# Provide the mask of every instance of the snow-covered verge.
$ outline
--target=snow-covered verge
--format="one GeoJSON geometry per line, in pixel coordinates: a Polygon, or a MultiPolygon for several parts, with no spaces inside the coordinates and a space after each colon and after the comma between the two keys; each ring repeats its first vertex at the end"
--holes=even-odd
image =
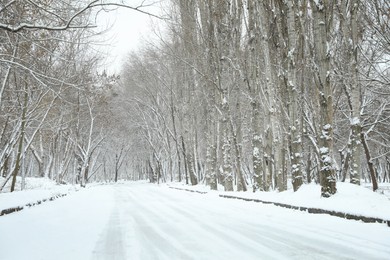
{"type": "MultiPolygon", "coordinates": [[[[25,186],[24,190],[21,190],[21,180],[22,179],[18,178],[16,184],[15,191],[11,193],[7,185],[2,193],[0,193],[0,215],[19,210],[34,205],[66,195],[77,190],[78,187],[71,185],[58,185],[53,181],[49,179],[45,178],[26,178],[25,182],[25,186]]],[[[0,184],[3,181],[0,177],[0,184]]]]}
{"type": "Polygon", "coordinates": [[[179,183],[170,183],[168,186],[172,188],[193,191],[214,193],[222,197],[237,198],[262,202],[267,202],[286,205],[290,205],[294,207],[310,208],[347,214],[347,215],[362,216],[369,218],[375,218],[385,220],[390,222],[390,199],[383,194],[374,192],[367,188],[346,183],[341,182],[336,184],[338,190],[335,195],[329,198],[324,198],[320,196],[320,186],[315,184],[305,184],[296,192],[289,190],[282,192],[273,191],[269,192],[225,192],[221,189],[218,191],[210,191],[209,187],[202,185],[190,186],[179,183]]]}
{"type": "MultiPolygon", "coordinates": [[[[333,196],[329,198],[322,198],[320,195],[320,186],[315,184],[305,184],[296,192],[289,190],[282,192],[273,191],[269,192],[224,192],[222,186],[219,186],[219,191],[210,191],[210,187],[203,185],[190,186],[179,183],[172,183],[166,184],[171,188],[185,190],[203,194],[207,193],[230,198],[236,198],[260,202],[275,203],[279,206],[286,206],[297,209],[308,211],[304,208],[318,209],[323,210],[328,212],[314,212],[317,213],[326,213],[333,212],[342,217],[351,218],[342,214],[385,220],[384,221],[390,224],[390,200],[384,192],[372,192],[369,188],[340,182],[337,185],[338,192],[333,196]]],[[[3,193],[0,193],[0,215],[15,211],[50,200],[63,196],[78,190],[79,186],[69,185],[58,185],[54,181],[43,178],[26,178],[25,190],[20,191],[20,179],[18,179],[15,192],[9,193],[9,187],[5,188],[3,193]]]]}
{"type": "MultiPolygon", "coordinates": [[[[0,260],[18,260],[85,259],[89,259],[98,238],[110,216],[112,208],[115,203],[110,186],[97,186],[91,188],[81,189],[77,192],[74,192],[60,199],[34,207],[28,208],[17,213],[7,215],[0,217],[0,260]]],[[[11,197],[17,193],[13,192],[11,197]]]]}

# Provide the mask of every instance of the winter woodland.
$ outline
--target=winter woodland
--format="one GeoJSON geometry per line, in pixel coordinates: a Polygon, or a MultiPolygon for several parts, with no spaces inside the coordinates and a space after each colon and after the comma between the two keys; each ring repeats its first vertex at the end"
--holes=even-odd
{"type": "Polygon", "coordinates": [[[129,12],[147,12],[140,6],[130,6],[107,1],[50,1],[46,0],[24,1],[7,0],[0,3],[0,191],[14,191],[17,177],[45,177],[60,183],[72,183],[84,186],[93,181],[142,180],[148,179],[152,182],[183,182],[190,184],[204,183],[215,190],[222,184],[225,191],[245,191],[298,190],[303,183],[318,183],[321,187],[321,197],[329,197],[337,192],[337,182],[350,182],[357,185],[370,185],[374,191],[383,183],[390,183],[390,2],[385,0],[263,0],[178,0],[164,1],[161,12],[156,18],[159,24],[151,41],[144,43],[141,49],[128,55],[119,76],[98,69],[104,57],[95,48],[94,18],[101,11],[116,7],[129,8],[129,12]]]}

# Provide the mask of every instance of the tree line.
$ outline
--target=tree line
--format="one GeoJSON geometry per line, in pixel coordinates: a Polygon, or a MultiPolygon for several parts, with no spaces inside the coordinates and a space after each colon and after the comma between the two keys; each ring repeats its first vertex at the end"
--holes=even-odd
{"type": "Polygon", "coordinates": [[[336,182],[348,180],[353,184],[370,183],[375,191],[379,182],[389,182],[390,161],[389,116],[390,74],[389,2],[381,0],[331,0],[172,0],[166,10],[170,17],[161,31],[157,30],[155,34],[158,39],[144,45],[142,49],[130,55],[123,69],[121,83],[122,93],[120,102],[126,111],[130,133],[132,169],[140,175],[147,175],[153,181],[184,181],[190,184],[204,182],[215,190],[220,183],[226,191],[254,189],[252,190],[286,190],[291,182],[295,192],[304,183],[316,182],[320,184],[322,197],[329,197],[337,191],[336,182]]]}
{"type": "Polygon", "coordinates": [[[143,5],[135,6],[126,5],[121,1],[84,0],[80,1],[49,1],[45,0],[23,1],[0,1],[0,187],[0,191],[5,191],[5,187],[15,190],[17,177],[21,177],[23,189],[25,176],[44,177],[52,179],[59,183],[77,183],[84,187],[91,179],[117,179],[119,170],[125,163],[128,148],[125,143],[119,141],[120,135],[113,132],[123,132],[117,118],[112,116],[111,100],[116,96],[114,86],[120,77],[104,72],[97,72],[103,58],[96,46],[98,32],[95,28],[95,19],[99,12],[109,11],[119,7],[145,13],[143,5]]]}
{"type": "Polygon", "coordinates": [[[112,1],[11,1],[0,2],[0,191],[9,183],[13,192],[17,177],[36,176],[51,178],[59,183],[70,182],[84,186],[90,180],[149,179],[154,182],[181,181],[194,185],[202,181],[215,190],[221,184],[225,190],[284,190],[291,186],[296,192],[303,183],[315,182],[321,184],[321,196],[328,197],[337,192],[336,181],[348,181],[355,184],[370,183],[375,191],[381,182],[389,182],[390,161],[389,122],[389,67],[390,41],[389,2],[382,0],[326,0],[177,0],[165,1],[164,19],[160,19],[161,28],[156,28],[154,40],[146,43],[139,51],[129,54],[120,77],[97,71],[102,55],[94,51],[94,20],[98,12],[121,6],[143,12],[142,5],[134,7],[112,1]]]}

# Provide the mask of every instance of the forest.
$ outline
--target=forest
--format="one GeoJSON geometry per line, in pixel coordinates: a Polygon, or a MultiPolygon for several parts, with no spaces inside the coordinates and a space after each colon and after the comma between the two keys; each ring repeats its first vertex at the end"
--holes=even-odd
{"type": "Polygon", "coordinates": [[[84,187],[91,181],[146,180],[153,182],[182,182],[193,185],[204,183],[215,191],[220,184],[225,191],[245,191],[298,190],[302,184],[314,182],[321,185],[321,197],[329,197],[337,192],[337,181],[369,186],[375,191],[381,184],[390,182],[390,2],[385,0],[172,0],[164,2],[153,38],[138,50],[129,54],[119,76],[99,69],[103,56],[95,47],[94,19],[99,12],[114,8],[128,8],[130,12],[146,12],[141,6],[131,6],[115,1],[30,0],[26,1],[8,0],[0,3],[0,192],[10,185],[10,191],[14,191],[17,177],[46,177],[60,183],[74,183],[84,187]]]}

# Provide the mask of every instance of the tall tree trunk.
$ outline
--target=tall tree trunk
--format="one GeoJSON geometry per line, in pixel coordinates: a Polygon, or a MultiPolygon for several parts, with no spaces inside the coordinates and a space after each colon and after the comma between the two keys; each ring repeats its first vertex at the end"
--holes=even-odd
{"type": "Polygon", "coordinates": [[[290,102],[289,113],[290,117],[289,126],[291,145],[290,153],[293,190],[296,192],[303,183],[303,172],[302,153],[301,128],[298,105],[300,100],[299,93],[300,87],[298,86],[297,73],[297,58],[299,50],[298,45],[298,39],[300,31],[296,29],[297,25],[296,17],[299,17],[298,13],[300,10],[298,1],[294,0],[286,1],[287,23],[287,33],[288,37],[287,52],[287,85],[290,96],[290,102]]]}
{"type": "MultiPolygon", "coordinates": [[[[20,164],[22,151],[23,145],[23,139],[21,138],[19,139],[19,143],[16,160],[12,175],[12,179],[10,191],[13,192],[15,189],[16,181],[18,173],[20,169],[20,164]]],[[[25,133],[23,132],[20,134],[22,135],[25,133]]],[[[21,128],[24,129],[24,126],[21,128]]]]}
{"type": "Polygon", "coordinates": [[[259,189],[264,191],[263,176],[263,165],[262,144],[261,132],[260,115],[259,106],[258,102],[254,101],[252,103],[252,129],[253,133],[252,140],[252,156],[254,175],[254,190],[259,189]]]}
{"type": "Polygon", "coordinates": [[[118,180],[119,169],[118,168],[119,161],[118,154],[116,154],[115,157],[115,175],[114,182],[117,182],[118,180]]]}
{"type": "Polygon", "coordinates": [[[361,139],[364,149],[368,166],[372,183],[373,185],[373,191],[375,191],[378,189],[378,185],[377,181],[376,172],[373,163],[372,163],[370,151],[367,143],[365,133],[362,132],[360,135],[361,139]]]}
{"type": "Polygon", "coordinates": [[[217,190],[217,171],[216,167],[217,161],[217,155],[216,142],[213,129],[210,134],[209,132],[207,151],[206,158],[207,167],[206,168],[206,184],[208,184],[209,185],[211,190],[217,190]]]}
{"type": "Polygon", "coordinates": [[[16,180],[20,167],[21,160],[22,156],[24,137],[25,133],[26,121],[27,121],[26,117],[28,105],[28,92],[27,86],[25,86],[24,91],[23,107],[22,110],[21,125],[20,132],[18,149],[14,168],[12,175],[12,181],[10,191],[12,192],[15,190],[16,180]]]}
{"type": "MultiPolygon", "coordinates": [[[[231,143],[230,139],[229,128],[227,124],[228,119],[225,117],[224,116],[222,125],[223,129],[222,140],[222,150],[223,162],[222,166],[223,172],[224,187],[225,191],[233,191],[233,180],[234,180],[233,176],[231,154],[231,143]]],[[[222,108],[222,110],[226,110],[228,105],[226,103],[222,105],[226,108],[222,108]]],[[[225,111],[224,111],[224,115],[227,116],[225,115],[229,112],[225,111]]]]}
{"type": "Polygon", "coordinates": [[[259,72],[260,62],[260,45],[258,41],[259,37],[258,18],[258,14],[256,1],[252,0],[248,0],[248,8],[248,55],[249,57],[247,67],[247,82],[250,95],[251,109],[251,118],[252,140],[251,139],[252,151],[253,177],[253,191],[258,190],[264,190],[264,184],[263,180],[264,176],[262,142],[263,142],[262,131],[259,94],[260,92],[259,72]]]}
{"type": "MultiPolygon", "coordinates": [[[[231,116],[230,121],[230,126],[232,134],[232,140],[235,151],[236,159],[236,163],[237,187],[237,191],[247,191],[247,187],[245,179],[243,175],[241,161],[242,150],[241,145],[242,140],[241,131],[241,127],[237,129],[234,126],[233,119],[231,116]]],[[[240,111],[240,100],[238,100],[237,105],[237,110],[240,111]]],[[[236,124],[241,125],[241,121],[236,124]]]]}
{"type": "Polygon", "coordinates": [[[313,13],[313,30],[314,42],[315,78],[318,91],[320,105],[320,125],[321,131],[319,140],[320,160],[320,173],[321,195],[323,197],[329,197],[336,193],[336,176],[333,164],[333,123],[334,119],[333,104],[333,96],[330,78],[330,61],[331,55],[329,47],[330,32],[332,24],[333,1],[327,0],[312,0],[311,5],[313,13]]]}
{"type": "Polygon", "coordinates": [[[361,140],[360,136],[361,132],[360,111],[361,107],[360,90],[360,86],[358,80],[358,38],[357,17],[359,5],[360,0],[351,0],[349,4],[350,8],[351,32],[351,37],[349,54],[350,58],[351,80],[351,94],[352,116],[350,123],[351,133],[350,137],[351,149],[350,178],[350,182],[354,184],[360,185],[361,171],[361,153],[362,149],[361,140]]]}
{"type": "Polygon", "coordinates": [[[263,141],[264,153],[264,161],[263,168],[264,166],[263,184],[264,190],[268,191],[272,186],[272,181],[279,167],[279,162],[275,162],[275,157],[278,158],[281,151],[280,146],[280,136],[278,136],[278,125],[276,97],[277,90],[276,90],[274,65],[272,62],[275,58],[272,54],[271,42],[272,38],[269,34],[271,34],[271,31],[269,27],[269,22],[271,18],[269,14],[273,8],[272,3],[267,1],[258,4],[259,16],[259,29],[262,34],[260,38],[261,56],[263,61],[264,71],[262,77],[261,93],[263,96],[263,110],[265,113],[265,117],[263,118],[264,130],[264,137],[263,141]]]}

